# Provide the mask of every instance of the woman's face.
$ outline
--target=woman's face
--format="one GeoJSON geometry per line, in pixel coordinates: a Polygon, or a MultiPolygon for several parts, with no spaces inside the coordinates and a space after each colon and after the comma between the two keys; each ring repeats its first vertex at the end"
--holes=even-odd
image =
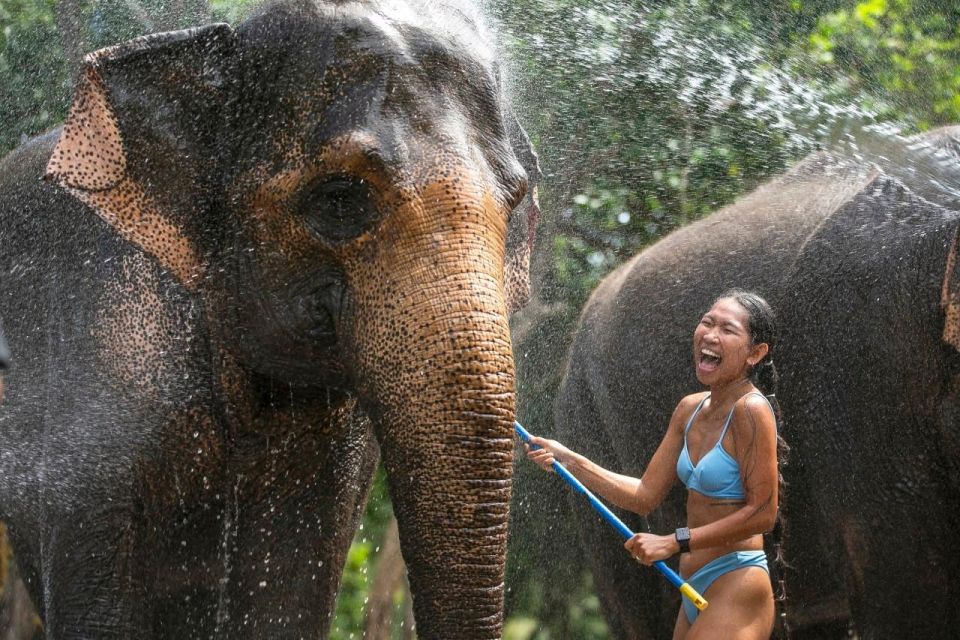
{"type": "Polygon", "coordinates": [[[721,298],[715,302],[711,309],[704,314],[694,332],[693,349],[694,363],[697,379],[705,385],[714,385],[737,381],[747,376],[751,367],[766,355],[767,344],[753,345],[749,328],[749,317],[745,308],[731,298],[721,298]]]}

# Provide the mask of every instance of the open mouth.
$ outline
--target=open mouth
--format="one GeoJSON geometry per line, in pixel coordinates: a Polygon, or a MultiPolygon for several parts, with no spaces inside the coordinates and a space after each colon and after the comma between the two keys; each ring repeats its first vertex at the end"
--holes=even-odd
{"type": "Polygon", "coordinates": [[[700,352],[699,366],[703,369],[709,371],[715,370],[720,364],[723,358],[717,353],[707,348],[703,348],[700,352]]]}

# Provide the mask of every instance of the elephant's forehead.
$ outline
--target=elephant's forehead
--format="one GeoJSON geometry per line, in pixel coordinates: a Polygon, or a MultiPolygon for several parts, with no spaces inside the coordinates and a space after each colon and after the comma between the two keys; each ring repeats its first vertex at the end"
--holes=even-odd
{"type": "Polygon", "coordinates": [[[485,26],[483,16],[476,3],[453,0],[383,0],[375,2],[349,3],[343,6],[325,5],[320,10],[329,22],[344,25],[366,24],[367,28],[401,48],[411,28],[431,35],[437,39],[456,43],[457,47],[491,63],[495,59],[492,36],[485,26]]]}
{"type": "Polygon", "coordinates": [[[417,2],[380,2],[372,3],[320,4],[309,10],[303,8],[293,11],[283,5],[251,20],[240,28],[254,47],[264,47],[274,54],[287,60],[288,68],[311,68],[318,72],[360,59],[376,62],[380,68],[427,68],[432,72],[438,63],[453,68],[463,67],[473,72],[491,73],[496,63],[496,49],[478,17],[456,2],[433,3],[423,7],[417,2]]]}
{"type": "Polygon", "coordinates": [[[380,13],[371,14],[371,23],[383,30],[384,36],[391,33],[404,39],[404,45],[411,34],[432,46],[442,43],[451,43],[458,52],[471,57],[480,63],[491,65],[495,63],[495,48],[474,3],[436,3],[387,2],[379,6],[380,13]]]}
{"type": "Polygon", "coordinates": [[[280,169],[320,155],[331,141],[357,131],[372,132],[378,141],[378,155],[389,168],[407,165],[414,138],[424,149],[440,145],[473,161],[470,140],[492,141],[503,137],[492,53],[478,27],[458,13],[451,18],[420,14],[400,3],[378,6],[378,12],[364,11],[364,5],[353,3],[335,9],[326,8],[315,14],[286,15],[262,25],[254,21],[244,27],[250,62],[244,98],[248,111],[243,155],[259,166],[267,157],[280,169]],[[461,33],[473,34],[457,40],[461,33]]]}

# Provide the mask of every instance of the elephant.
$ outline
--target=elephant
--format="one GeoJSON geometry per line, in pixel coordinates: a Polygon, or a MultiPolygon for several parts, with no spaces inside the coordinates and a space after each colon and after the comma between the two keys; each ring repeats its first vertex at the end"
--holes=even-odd
{"type": "Polygon", "coordinates": [[[21,572],[50,638],[299,638],[327,636],[343,564],[379,459],[386,470],[421,639],[501,637],[506,535],[512,469],[515,390],[508,312],[524,303],[536,218],[537,157],[508,104],[494,36],[468,4],[295,1],[268,3],[237,27],[215,24],[138,38],[86,56],[64,125],[25,143],[0,163],[0,303],[17,366],[0,419],[0,519],[7,523],[21,572]]]}
{"type": "MultiPolygon", "coordinates": [[[[768,299],[779,317],[780,335],[772,355],[781,378],[776,394],[782,415],[781,432],[791,450],[782,469],[786,483],[780,551],[786,566],[771,575],[786,597],[777,633],[808,638],[840,638],[851,632],[863,638],[955,638],[958,623],[960,516],[957,510],[960,472],[960,281],[957,258],[960,199],[953,187],[960,183],[960,127],[947,127],[909,139],[881,139],[883,154],[856,156],[840,151],[819,151],[732,204],[669,235],[632,258],[600,283],[581,312],[554,407],[555,438],[618,472],[639,476],[659,443],[677,400],[698,389],[692,364],[692,329],[713,301],[731,287],[751,289],[768,299]]],[[[613,532],[576,499],[571,507],[613,638],[670,638],[679,602],[678,594],[654,572],[639,570],[613,532]]],[[[626,516],[633,529],[665,533],[685,524],[684,493],[678,483],[660,508],[644,519],[626,516]]]]}

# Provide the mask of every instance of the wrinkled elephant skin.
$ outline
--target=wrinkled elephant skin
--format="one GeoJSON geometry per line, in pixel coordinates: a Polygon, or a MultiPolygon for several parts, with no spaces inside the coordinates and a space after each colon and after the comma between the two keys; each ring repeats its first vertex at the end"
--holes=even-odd
{"type": "MultiPolygon", "coordinates": [[[[616,469],[639,476],[661,438],[677,399],[700,388],[694,377],[689,345],[693,327],[714,298],[733,285],[759,291],[780,315],[781,339],[773,358],[781,375],[778,396],[784,417],[784,437],[792,448],[785,474],[787,624],[797,637],[842,637],[850,624],[864,638],[954,638],[958,627],[960,515],[958,509],[960,458],[960,276],[957,272],[957,236],[960,202],[924,178],[939,173],[942,184],[960,185],[960,127],[935,131],[906,145],[895,163],[868,165],[823,153],[809,157],[786,174],[722,210],[663,239],[602,281],[583,311],[556,407],[557,438],[616,469]]],[[[651,572],[638,572],[615,539],[591,513],[574,503],[582,538],[591,541],[589,559],[614,638],[669,638],[678,606],[677,593],[651,572]]],[[[663,507],[648,518],[653,531],[670,531],[684,521],[684,496],[679,484],[663,507]]]]}
{"type": "Polygon", "coordinates": [[[538,176],[535,153],[505,104],[493,46],[471,8],[298,2],[271,5],[234,30],[224,24],[146,37],[88,55],[63,129],[26,143],[3,162],[0,189],[0,305],[17,365],[0,418],[0,517],[8,524],[21,571],[51,638],[281,638],[326,637],[342,566],[381,452],[398,521],[421,639],[501,637],[505,544],[511,476],[514,372],[507,316],[529,291],[527,268],[537,209],[531,185],[538,176]]]}

